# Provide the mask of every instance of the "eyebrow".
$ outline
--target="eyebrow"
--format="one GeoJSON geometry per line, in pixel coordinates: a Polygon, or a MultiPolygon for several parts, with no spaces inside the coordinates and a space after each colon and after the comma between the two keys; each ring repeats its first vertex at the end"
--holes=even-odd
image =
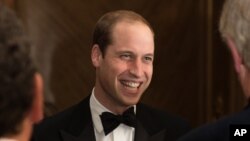
{"type": "Polygon", "coordinates": [[[127,53],[135,54],[131,51],[127,51],[125,50],[123,51],[117,51],[118,54],[127,53]]]}
{"type": "MultiPolygon", "coordinates": [[[[130,51],[117,51],[118,54],[127,53],[132,54],[136,54],[134,52],[130,51]]],[[[154,54],[152,53],[148,53],[143,56],[154,56],[154,54]]]]}
{"type": "Polygon", "coordinates": [[[154,56],[154,54],[153,53],[149,53],[144,56],[154,56]]]}

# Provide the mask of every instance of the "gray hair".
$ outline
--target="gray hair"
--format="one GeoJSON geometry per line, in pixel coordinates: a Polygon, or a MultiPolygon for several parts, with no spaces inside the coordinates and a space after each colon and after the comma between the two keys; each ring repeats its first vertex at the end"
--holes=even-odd
{"type": "Polygon", "coordinates": [[[241,56],[242,57],[245,64],[249,69],[250,67],[250,0],[226,0],[226,1],[223,8],[222,14],[220,20],[220,31],[223,38],[228,37],[232,39],[236,45],[238,51],[241,56]]]}

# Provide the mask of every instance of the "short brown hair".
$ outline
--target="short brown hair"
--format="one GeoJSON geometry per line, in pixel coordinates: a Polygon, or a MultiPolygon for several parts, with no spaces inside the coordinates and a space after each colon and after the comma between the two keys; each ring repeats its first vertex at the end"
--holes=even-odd
{"type": "Polygon", "coordinates": [[[140,15],[132,11],[126,10],[117,10],[119,11],[115,11],[109,12],[102,16],[98,21],[95,27],[93,34],[93,40],[92,45],[97,44],[99,45],[100,49],[104,56],[104,54],[107,46],[112,43],[111,35],[113,27],[119,22],[123,21],[132,22],[139,22],[143,23],[149,27],[153,34],[154,34],[154,32],[149,22],[140,15]]]}

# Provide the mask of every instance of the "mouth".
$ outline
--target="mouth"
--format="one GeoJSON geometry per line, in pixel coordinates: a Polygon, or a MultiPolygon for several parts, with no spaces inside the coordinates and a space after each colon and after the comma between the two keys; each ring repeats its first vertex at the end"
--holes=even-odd
{"type": "Polygon", "coordinates": [[[122,80],[121,83],[121,84],[127,88],[134,89],[138,89],[142,83],[141,82],[129,81],[122,80]]]}

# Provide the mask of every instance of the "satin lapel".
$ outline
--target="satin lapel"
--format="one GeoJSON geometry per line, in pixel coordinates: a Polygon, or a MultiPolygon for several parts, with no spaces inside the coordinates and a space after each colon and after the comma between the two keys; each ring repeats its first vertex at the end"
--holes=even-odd
{"type": "Polygon", "coordinates": [[[165,134],[165,132],[167,131],[163,130],[159,132],[158,133],[151,136],[149,140],[150,141],[164,141],[165,137],[166,132],[165,134]]]}
{"type": "Polygon", "coordinates": [[[165,130],[161,130],[161,131],[154,134],[153,135],[149,135],[149,134],[140,122],[138,120],[135,132],[135,140],[133,141],[164,141],[165,135],[166,130],[165,132],[165,130]]]}
{"type": "Polygon", "coordinates": [[[75,136],[69,133],[62,130],[61,133],[61,134],[63,141],[95,141],[95,138],[93,126],[90,125],[89,124],[79,136],[75,136]]]}
{"type": "Polygon", "coordinates": [[[148,141],[149,137],[149,135],[140,122],[141,121],[137,121],[137,124],[135,130],[135,137],[134,141],[148,141]]]}
{"type": "Polygon", "coordinates": [[[90,110],[89,103],[90,96],[89,96],[86,98],[76,106],[75,110],[73,111],[71,116],[72,118],[67,129],[63,130],[60,131],[63,141],[95,141],[94,129],[93,128],[92,119],[90,110]]]}
{"type": "Polygon", "coordinates": [[[158,126],[152,121],[154,121],[153,117],[156,115],[150,115],[151,112],[150,111],[147,107],[142,105],[143,104],[137,104],[136,111],[137,121],[137,125],[135,131],[135,141],[164,141],[165,137],[165,129],[158,126]]]}

